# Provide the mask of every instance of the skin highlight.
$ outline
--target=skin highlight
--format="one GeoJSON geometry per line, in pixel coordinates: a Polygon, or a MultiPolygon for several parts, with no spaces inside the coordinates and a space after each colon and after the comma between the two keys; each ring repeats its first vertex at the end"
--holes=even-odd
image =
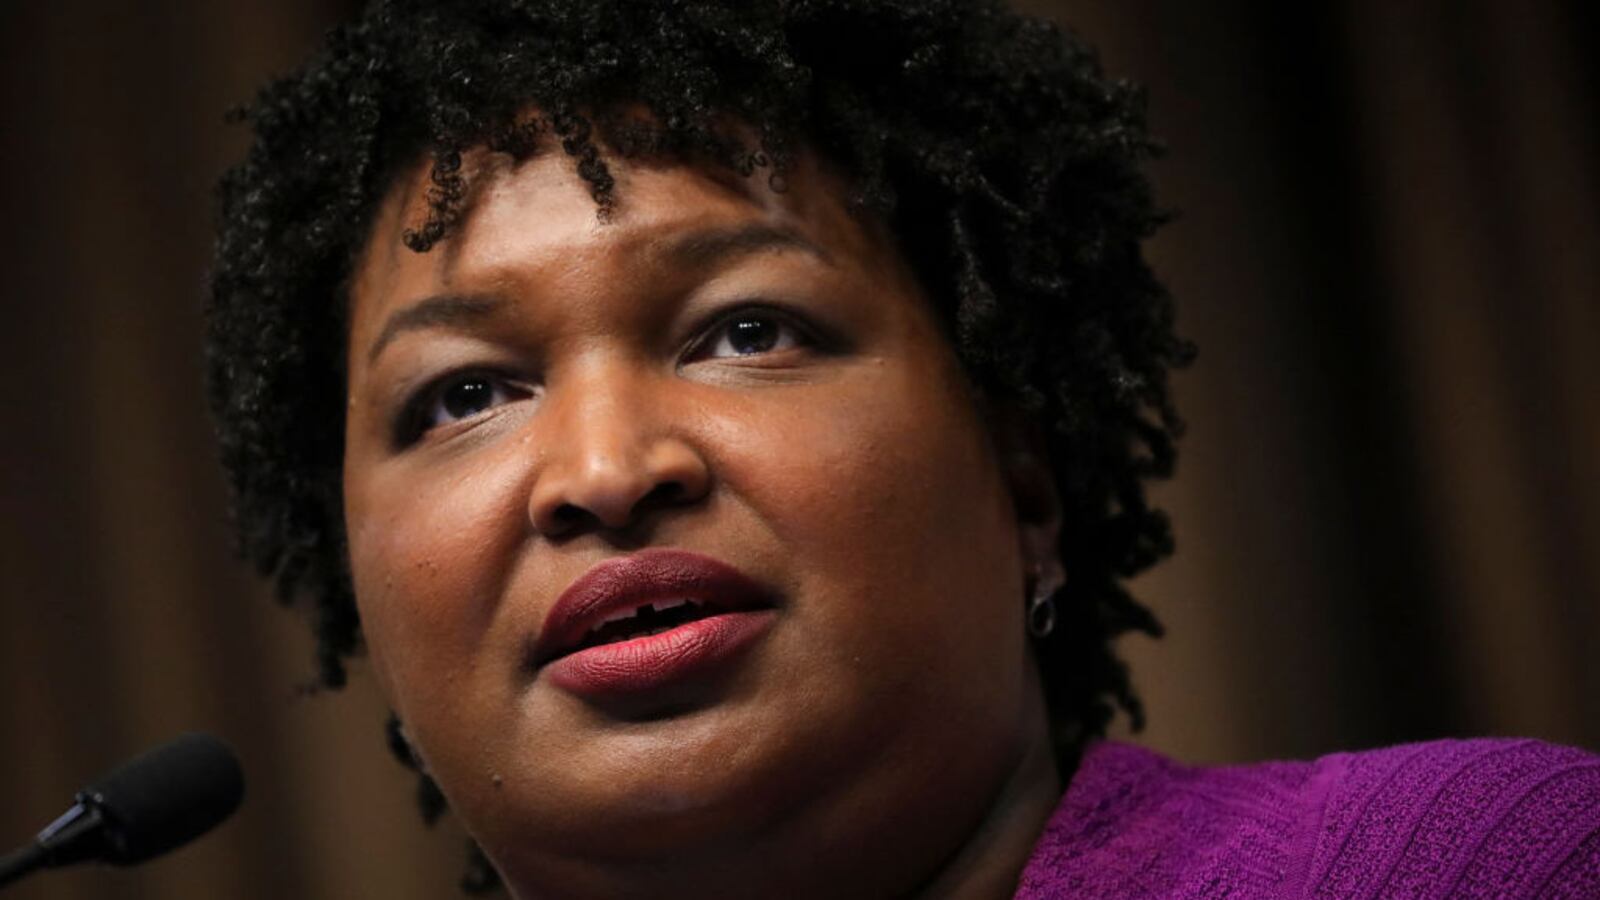
{"type": "Polygon", "coordinates": [[[473,153],[475,198],[456,232],[425,255],[404,248],[401,235],[426,213],[426,167],[404,173],[390,190],[352,277],[344,498],[354,589],[377,676],[433,777],[518,897],[540,896],[816,896],[1006,897],[1059,792],[1041,687],[1020,614],[1033,572],[1059,578],[1055,486],[1021,423],[974,392],[920,290],[883,229],[845,209],[839,184],[813,164],[801,164],[784,193],[679,166],[614,164],[622,203],[604,222],[566,160],[551,154],[522,162],[473,153]],[[782,597],[774,629],[726,674],[613,705],[588,704],[554,689],[526,664],[527,647],[559,592],[596,562],[649,545],[687,548],[734,564],[782,597]],[[492,400],[456,421],[427,385],[454,372],[482,379],[492,400]],[[725,315],[765,317],[780,330],[773,350],[730,356],[725,315]],[[421,397],[430,427],[412,437],[403,425],[421,397]]]}

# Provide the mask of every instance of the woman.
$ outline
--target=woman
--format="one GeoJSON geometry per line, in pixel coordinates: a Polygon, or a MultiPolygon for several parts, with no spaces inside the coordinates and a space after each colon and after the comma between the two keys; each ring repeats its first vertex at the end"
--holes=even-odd
{"type": "Polygon", "coordinates": [[[1166,378],[1191,352],[1173,333],[1170,300],[1142,261],[1140,243],[1160,221],[1139,166],[1152,153],[1133,90],[1102,78],[1087,48],[987,2],[393,2],[377,3],[305,70],[269,87],[247,113],[258,134],[249,158],[226,179],[212,310],[212,392],[248,555],[316,611],[323,682],[339,686],[346,656],[363,647],[396,714],[395,744],[424,777],[426,812],[446,798],[488,857],[478,882],[502,878],[515,897],[1004,896],[1371,893],[1415,888],[1497,895],[1600,889],[1600,766],[1590,755],[1534,743],[1458,742],[1234,770],[1192,770],[1098,738],[1116,706],[1140,714],[1110,640],[1130,630],[1160,630],[1123,584],[1171,550],[1165,519],[1145,504],[1144,480],[1170,473],[1177,426],[1166,378]]]}

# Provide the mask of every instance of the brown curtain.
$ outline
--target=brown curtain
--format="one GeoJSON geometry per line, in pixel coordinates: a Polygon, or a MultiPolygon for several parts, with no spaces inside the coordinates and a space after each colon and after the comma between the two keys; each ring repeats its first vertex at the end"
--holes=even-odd
{"type": "MultiPolygon", "coordinates": [[[[1258,2],[1154,0],[1099,4],[1034,0],[1024,7],[1068,21],[1102,47],[1108,68],[1149,84],[1153,124],[1171,150],[1154,171],[1163,197],[1181,216],[1152,246],[1152,257],[1180,299],[1182,328],[1202,345],[1201,361],[1177,382],[1191,428],[1177,481],[1160,489],[1179,530],[1180,554],[1140,586],[1170,627],[1169,638],[1127,645],[1151,715],[1143,741],[1189,760],[1221,761],[1290,756],[1453,734],[1524,734],[1600,748],[1600,361],[1600,210],[1592,4],[1348,0],[1315,8],[1258,2]]],[[[245,808],[216,835],[140,870],[45,873],[8,898],[433,898],[453,895],[461,833],[427,834],[415,820],[408,777],[385,758],[381,705],[362,671],[343,694],[305,698],[295,688],[311,676],[307,630],[229,556],[223,498],[200,391],[199,308],[210,236],[210,183],[244,145],[219,118],[267,75],[291,67],[351,3],[62,2],[0,6],[5,324],[0,335],[0,693],[0,846],[22,842],[104,766],[187,729],[213,730],[238,746],[250,780],[245,808]]]]}
{"type": "Polygon", "coordinates": [[[1600,219],[1592,4],[1352,1],[1318,7],[1140,0],[1115,5],[1037,4],[1100,42],[1108,67],[1149,84],[1153,124],[1171,149],[1155,178],[1179,217],[1151,251],[1180,301],[1180,324],[1202,346],[1199,364],[1178,382],[1190,429],[1177,481],[1164,490],[1179,531],[1180,554],[1144,586],[1172,630],[1168,639],[1127,648],[1150,704],[1149,743],[1209,761],[1307,753],[1464,733],[1523,734],[1600,747],[1600,424],[1600,219]]]}

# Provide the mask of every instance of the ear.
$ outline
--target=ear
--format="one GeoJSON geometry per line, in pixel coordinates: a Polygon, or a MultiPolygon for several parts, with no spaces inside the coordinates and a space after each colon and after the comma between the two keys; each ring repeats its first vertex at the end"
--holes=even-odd
{"type": "Polygon", "coordinates": [[[1062,521],[1062,507],[1050,459],[1045,430],[1013,400],[986,400],[983,404],[1000,468],[1016,512],[1021,556],[1025,569],[1026,589],[1030,598],[1041,585],[1051,595],[1064,584],[1065,576],[1058,545],[1062,521]]]}

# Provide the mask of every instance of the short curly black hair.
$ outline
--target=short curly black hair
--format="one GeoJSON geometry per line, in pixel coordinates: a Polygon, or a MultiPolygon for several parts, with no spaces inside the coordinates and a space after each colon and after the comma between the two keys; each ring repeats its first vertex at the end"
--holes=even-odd
{"type": "Polygon", "coordinates": [[[1132,629],[1159,635],[1160,625],[1124,584],[1173,549],[1168,519],[1146,502],[1145,482],[1171,474],[1180,424],[1169,395],[1168,371],[1189,362],[1193,349],[1175,333],[1171,299],[1143,259],[1142,242],[1163,222],[1142,167],[1158,150],[1147,134],[1140,90],[1104,76],[1091,48],[1054,25],[1017,14],[990,0],[377,0],[302,70],[269,84],[239,116],[255,128],[254,146],[223,179],[209,312],[208,385],[244,555],[274,580],[284,601],[304,600],[314,612],[320,684],[337,688],[362,640],[348,572],[341,493],[348,279],[381,199],[402,169],[432,159],[431,217],[405,239],[419,253],[446,235],[470,202],[460,154],[478,146],[519,158],[560,147],[587,184],[603,217],[616,200],[608,159],[650,156],[768,178],[778,190],[798,151],[814,151],[849,179],[853,208],[887,223],[937,312],[972,382],[988,395],[1010,398],[1042,425],[1064,512],[1060,549],[1067,576],[1054,632],[1036,645],[1059,752],[1066,761],[1122,707],[1138,726],[1143,714],[1112,640],[1132,629]]]}

